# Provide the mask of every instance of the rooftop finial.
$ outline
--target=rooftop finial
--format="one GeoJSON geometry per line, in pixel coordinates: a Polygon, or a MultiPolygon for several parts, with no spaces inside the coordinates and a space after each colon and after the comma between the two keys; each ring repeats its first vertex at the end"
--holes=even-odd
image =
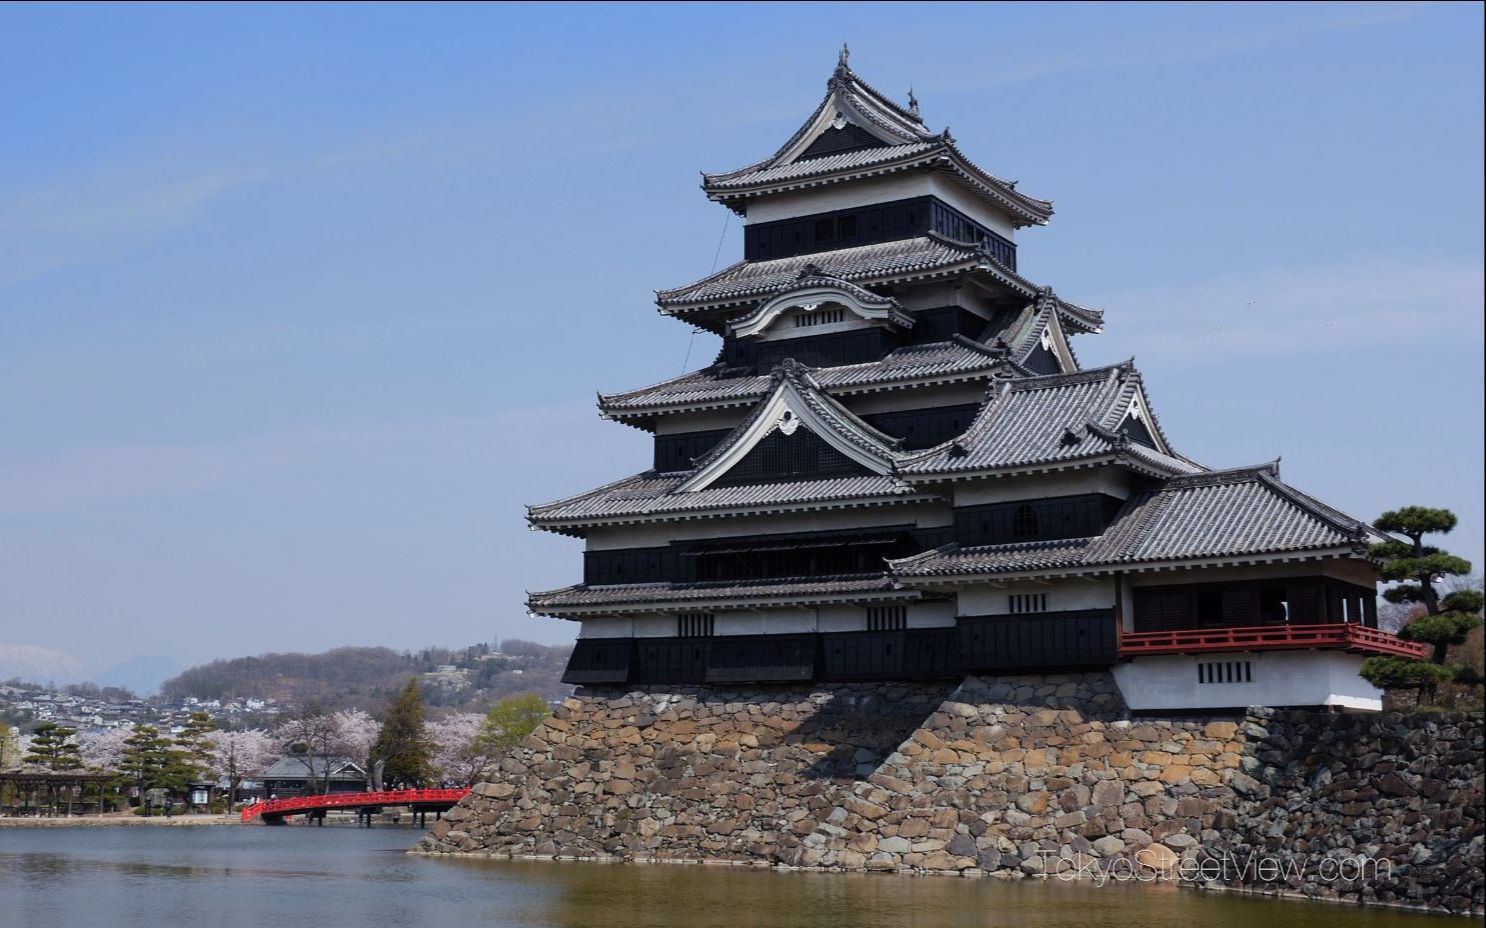
{"type": "Polygon", "coordinates": [[[908,93],[909,111],[915,116],[920,116],[919,103],[914,93],[911,84],[908,93]]]}
{"type": "Polygon", "coordinates": [[[843,40],[843,44],[839,53],[838,60],[838,67],[844,68],[848,66],[849,52],[849,48],[847,43],[843,40]]]}

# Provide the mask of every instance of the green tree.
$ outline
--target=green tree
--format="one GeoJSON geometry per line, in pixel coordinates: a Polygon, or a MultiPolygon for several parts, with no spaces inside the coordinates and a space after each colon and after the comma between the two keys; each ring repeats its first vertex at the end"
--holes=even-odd
{"type": "Polygon", "coordinates": [[[205,779],[211,767],[216,743],[208,736],[218,728],[216,722],[210,714],[202,709],[191,713],[185,725],[175,738],[174,746],[189,795],[189,782],[205,779]]]}
{"type": "Polygon", "coordinates": [[[14,757],[16,736],[15,729],[7,722],[0,718],[0,771],[10,767],[19,759],[14,757]]]}
{"type": "Polygon", "coordinates": [[[76,729],[49,722],[36,726],[28,752],[23,759],[23,764],[40,766],[55,771],[65,771],[81,769],[82,765],[78,746],[73,739],[76,734],[76,729]]]}
{"type": "Polygon", "coordinates": [[[1381,689],[1413,689],[1422,703],[1425,693],[1454,676],[1452,670],[1434,662],[1390,655],[1369,657],[1363,663],[1359,674],[1370,683],[1381,689]]]}
{"type": "Polygon", "coordinates": [[[1391,539],[1371,546],[1370,555],[1381,560],[1380,577],[1397,584],[1384,592],[1384,598],[1394,603],[1423,605],[1425,614],[1414,619],[1400,631],[1400,638],[1432,644],[1432,653],[1428,661],[1413,661],[1402,657],[1370,658],[1363,665],[1362,676],[1382,688],[1399,687],[1416,689],[1421,701],[1433,694],[1438,684],[1452,678],[1453,672],[1444,666],[1450,645],[1463,643],[1471,630],[1481,624],[1482,595],[1477,589],[1452,592],[1441,598],[1435,584],[1449,578],[1470,574],[1471,562],[1423,542],[1428,534],[1447,534],[1457,525],[1457,518],[1450,510],[1418,506],[1408,506],[1383,513],[1374,524],[1381,530],[1405,536],[1408,540],[1391,539]]]}
{"type": "Polygon", "coordinates": [[[217,730],[217,723],[207,711],[196,711],[191,713],[186,724],[175,738],[175,747],[181,754],[182,761],[193,768],[200,775],[204,775],[210,766],[215,745],[209,734],[217,730]]]}
{"type": "Polygon", "coordinates": [[[533,692],[505,697],[489,710],[476,742],[487,748],[502,752],[512,749],[533,732],[550,714],[550,707],[542,697],[533,692]]]}
{"type": "Polygon", "coordinates": [[[125,741],[122,760],[119,766],[122,783],[134,787],[143,803],[149,790],[162,788],[169,794],[177,795],[187,789],[195,771],[191,766],[184,752],[175,746],[172,740],[162,735],[155,726],[144,725],[136,728],[125,741]]]}
{"type": "Polygon", "coordinates": [[[389,708],[370,752],[370,764],[381,765],[381,785],[387,789],[412,788],[421,787],[431,780],[433,775],[432,757],[433,747],[425,729],[425,707],[416,678],[411,678],[389,708]]]}

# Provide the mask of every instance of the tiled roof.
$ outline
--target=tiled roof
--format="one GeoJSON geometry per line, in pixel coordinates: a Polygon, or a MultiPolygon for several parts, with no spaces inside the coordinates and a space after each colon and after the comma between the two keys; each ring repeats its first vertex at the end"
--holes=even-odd
{"type": "Polygon", "coordinates": [[[910,599],[921,598],[919,592],[905,589],[886,574],[777,579],[762,581],[734,581],[650,583],[604,586],[576,585],[554,590],[529,594],[527,605],[530,611],[538,613],[577,611],[600,607],[609,612],[624,611],[623,607],[649,608],[673,605],[693,608],[738,601],[788,601],[850,598],[858,596],[869,599],[895,598],[910,599]]]}
{"type": "Polygon", "coordinates": [[[880,283],[918,276],[930,276],[993,261],[976,246],[956,242],[938,235],[926,235],[913,238],[761,261],[742,261],[689,285],[657,292],[657,301],[663,308],[674,307],[681,311],[709,306],[721,306],[752,301],[791,286],[813,266],[832,276],[860,284],[880,283]]]}
{"type": "MultiPolygon", "coordinates": [[[[865,453],[884,470],[891,470],[901,440],[881,432],[827,396],[805,366],[787,359],[771,371],[771,393],[787,392],[798,398],[826,432],[833,433],[843,441],[865,453]]],[[[694,463],[694,471],[704,470],[715,460],[723,456],[745,436],[770,407],[770,403],[759,403],[744,421],[737,426],[721,441],[694,463]]]]}
{"type": "Polygon", "coordinates": [[[775,508],[815,508],[812,504],[840,504],[844,506],[919,501],[935,498],[917,493],[891,476],[870,475],[775,483],[709,487],[703,490],[681,493],[674,492],[687,478],[688,474],[663,474],[646,471],[581,495],[529,508],[529,518],[535,525],[556,530],[606,522],[634,521],[660,517],[680,517],[707,512],[741,511],[742,515],[775,508]]]}
{"type": "Polygon", "coordinates": [[[259,774],[260,778],[275,779],[292,779],[306,777],[325,779],[328,766],[330,780],[364,780],[366,771],[350,757],[329,755],[312,755],[284,755],[259,774]]]}
{"type": "MultiPolygon", "coordinates": [[[[838,395],[918,382],[928,378],[964,379],[971,374],[989,377],[997,364],[998,355],[994,350],[961,336],[949,341],[912,345],[896,349],[878,361],[816,369],[812,377],[828,392],[838,395]]],[[[769,390],[769,374],[730,376],[730,369],[715,366],[625,393],[599,395],[599,405],[606,414],[620,419],[679,407],[744,405],[760,399],[769,390]]]]}
{"type": "Polygon", "coordinates": [[[1132,363],[1070,373],[1006,380],[992,387],[993,392],[968,429],[956,440],[904,458],[899,470],[906,479],[971,472],[1001,470],[1071,462],[1134,450],[1146,464],[1169,473],[1190,473],[1201,469],[1194,463],[1134,444],[1114,432],[1140,385],[1140,378],[1132,363]]]}
{"type": "Polygon", "coordinates": [[[996,176],[978,167],[959,151],[947,129],[936,134],[927,128],[914,106],[903,108],[862,80],[841,60],[827,84],[826,96],[803,124],[772,157],[733,171],[703,174],[703,187],[713,199],[725,202],[763,193],[846,180],[868,173],[910,168],[927,163],[945,166],[969,190],[994,202],[1020,225],[1045,223],[1052,213],[1052,202],[1019,193],[1014,182],[996,176]],[[828,114],[858,124],[882,142],[881,146],[801,160],[805,143],[824,130],[828,114]]]}
{"type": "Polygon", "coordinates": [[[657,301],[663,312],[682,314],[743,304],[756,304],[799,286],[802,279],[827,277],[861,286],[872,285],[972,271],[986,275],[1038,305],[1053,308],[1070,332],[1099,332],[1103,324],[1103,312],[1071,303],[1011,270],[977,244],[955,241],[935,231],[912,238],[761,261],[741,261],[686,286],[657,292],[657,301]]]}
{"type": "Polygon", "coordinates": [[[955,576],[1040,571],[1204,559],[1230,559],[1361,546],[1374,537],[1368,526],[1280,482],[1275,464],[1172,477],[1158,489],[1131,498],[1102,535],[1089,538],[962,548],[952,546],[890,563],[895,577],[955,576]]]}
{"type": "Polygon", "coordinates": [[[845,170],[858,169],[914,157],[942,147],[937,142],[916,142],[911,143],[863,149],[772,166],[764,162],[732,172],[704,175],[704,188],[710,190],[724,190],[762,185],[845,170]]]}

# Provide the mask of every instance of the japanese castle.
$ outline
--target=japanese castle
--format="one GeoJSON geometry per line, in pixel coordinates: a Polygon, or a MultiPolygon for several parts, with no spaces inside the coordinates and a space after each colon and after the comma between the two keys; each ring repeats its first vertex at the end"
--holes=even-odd
{"type": "Polygon", "coordinates": [[[703,175],[702,189],[744,220],[743,260],[691,284],[657,292],[660,312],[722,337],[722,350],[710,366],[640,389],[599,396],[604,417],[654,434],[654,466],[594,490],[528,509],[532,526],[586,540],[582,583],[529,596],[530,611],[582,623],[564,680],[577,684],[649,686],[935,679],[1075,670],[1110,670],[1133,711],[1220,709],[1252,705],[1380,708],[1381,694],[1356,673],[1368,653],[1412,654],[1416,647],[1376,629],[1376,566],[1365,554],[1373,529],[1282,481],[1277,463],[1214,470],[1181,455],[1164,432],[1134,363],[1084,369],[1071,343],[1102,331],[1103,315],[1017,273],[1018,231],[1049,222],[1053,204],[972,163],[946,131],[929,130],[912,95],[903,106],[869,86],[849,67],[844,49],[820,106],[772,156],[737,170],[703,175]]]}

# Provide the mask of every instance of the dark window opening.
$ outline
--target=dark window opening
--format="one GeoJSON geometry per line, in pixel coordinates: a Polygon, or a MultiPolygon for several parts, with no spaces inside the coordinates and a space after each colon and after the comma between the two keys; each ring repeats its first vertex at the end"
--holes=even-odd
{"type": "Polygon", "coordinates": [[[1221,590],[1202,590],[1197,593],[1196,602],[1197,621],[1200,627],[1219,626],[1224,625],[1223,612],[1223,594],[1221,590]]]}
{"type": "Polygon", "coordinates": [[[1012,530],[1013,536],[1019,539],[1032,539],[1039,536],[1039,521],[1037,511],[1030,505],[1023,504],[1017,507],[1013,515],[1012,530]]]}
{"type": "Polygon", "coordinates": [[[1089,537],[1101,534],[1119,511],[1122,501],[1099,493],[1016,503],[1002,503],[957,508],[955,514],[955,540],[962,545],[994,545],[1014,542],[1089,537]]]}
{"type": "Polygon", "coordinates": [[[1260,588],[1260,607],[1261,619],[1264,624],[1286,624],[1289,620],[1289,606],[1286,596],[1286,589],[1282,586],[1266,586],[1260,588]]]}

